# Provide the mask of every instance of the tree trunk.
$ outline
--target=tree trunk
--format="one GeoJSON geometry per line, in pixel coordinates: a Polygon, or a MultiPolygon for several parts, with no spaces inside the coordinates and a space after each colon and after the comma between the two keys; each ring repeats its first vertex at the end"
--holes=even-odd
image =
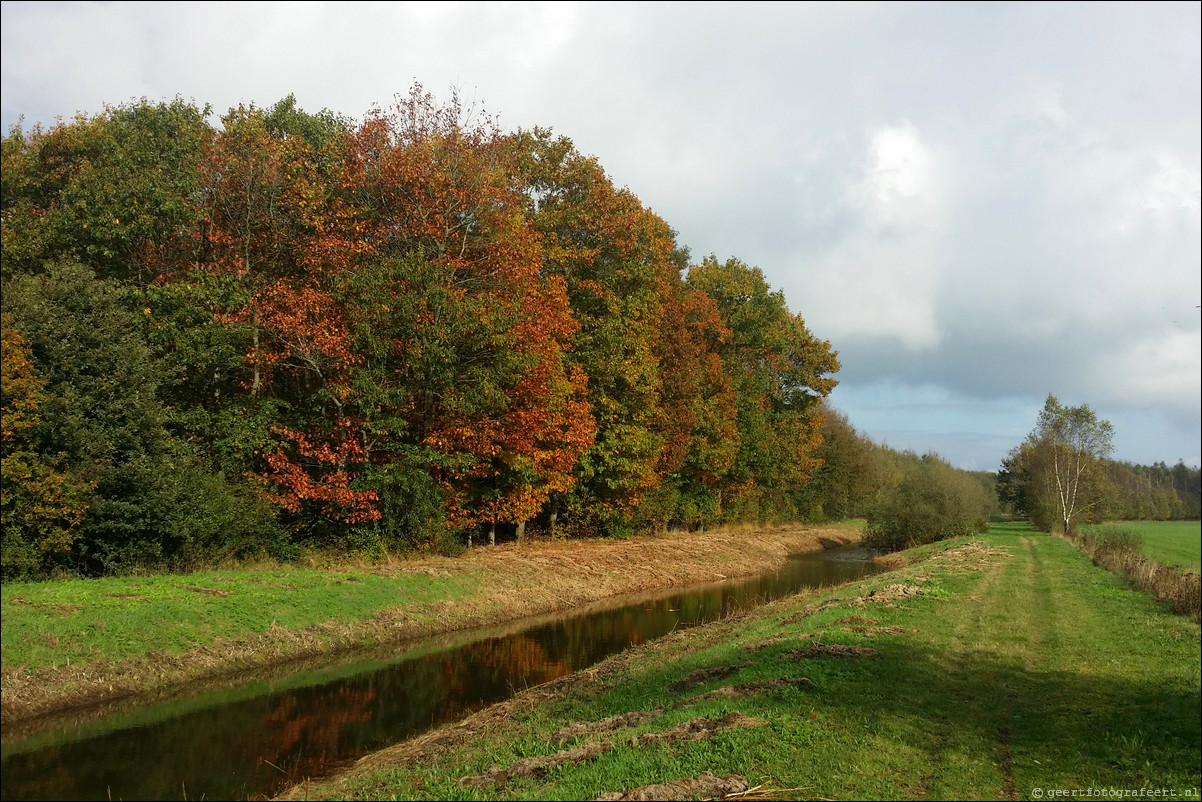
{"type": "Polygon", "coordinates": [[[552,493],[551,502],[551,509],[549,523],[549,531],[552,536],[554,535],[557,520],[558,508],[558,496],[552,493]]]}
{"type": "Polygon", "coordinates": [[[252,389],[250,393],[252,398],[259,394],[261,386],[261,379],[259,359],[259,329],[256,324],[253,330],[253,347],[254,359],[252,389]]]}
{"type": "Polygon", "coordinates": [[[520,543],[524,542],[526,521],[524,520],[517,523],[516,528],[516,541],[520,543]]]}
{"type": "Polygon", "coordinates": [[[495,546],[496,523],[494,521],[490,523],[489,536],[489,546],[495,546]]]}

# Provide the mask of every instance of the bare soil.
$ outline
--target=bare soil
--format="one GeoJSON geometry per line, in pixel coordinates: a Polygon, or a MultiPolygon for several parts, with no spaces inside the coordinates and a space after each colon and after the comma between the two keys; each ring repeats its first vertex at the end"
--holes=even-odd
{"type": "Polygon", "coordinates": [[[673,707],[682,707],[713,699],[741,699],[758,695],[783,688],[812,685],[812,681],[808,678],[802,677],[781,677],[769,679],[759,679],[733,685],[727,685],[706,693],[677,702],[673,707]]]}
{"type": "Polygon", "coordinates": [[[662,715],[662,709],[651,711],[638,711],[609,717],[597,722],[574,722],[566,725],[555,733],[550,740],[551,745],[560,746],[573,738],[583,735],[593,735],[606,733],[635,726],[662,715]]]}
{"type": "Polygon", "coordinates": [[[549,769],[567,763],[575,764],[592,760],[612,748],[613,744],[608,741],[591,741],[573,749],[561,751],[552,755],[527,758],[517,761],[506,768],[494,767],[483,774],[462,777],[457,782],[461,787],[504,786],[511,778],[540,777],[545,775],[549,769]]]}
{"type": "Polygon", "coordinates": [[[766,725],[768,721],[747,716],[738,711],[733,711],[716,720],[703,717],[695,718],[661,732],[651,732],[642,734],[635,739],[634,743],[640,746],[663,741],[685,741],[700,740],[711,737],[721,731],[746,727],[756,727],[766,725]]]}

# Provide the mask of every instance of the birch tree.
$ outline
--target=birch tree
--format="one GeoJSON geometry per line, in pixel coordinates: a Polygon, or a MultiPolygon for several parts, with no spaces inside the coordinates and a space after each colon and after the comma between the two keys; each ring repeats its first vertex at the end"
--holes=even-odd
{"type": "Polygon", "coordinates": [[[1089,406],[1064,407],[1054,395],[1049,394],[1031,437],[1032,443],[1042,456],[1044,486],[1059,514],[1059,523],[1065,533],[1074,531],[1079,520],[1100,501],[1093,483],[1100,463],[1110,455],[1113,445],[1113,426],[1109,421],[1101,420],[1089,406]]]}

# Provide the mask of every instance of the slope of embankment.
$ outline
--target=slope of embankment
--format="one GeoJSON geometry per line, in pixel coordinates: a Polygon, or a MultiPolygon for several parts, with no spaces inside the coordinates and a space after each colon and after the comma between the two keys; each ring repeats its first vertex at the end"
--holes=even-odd
{"type": "Polygon", "coordinates": [[[3,722],[8,723],[57,710],[138,695],[149,700],[189,691],[188,684],[330,652],[441,633],[570,608],[616,595],[761,573],[782,565],[789,554],[855,541],[859,535],[857,526],[825,528],[800,526],[696,533],[675,533],[624,540],[540,541],[473,549],[460,556],[399,560],[377,565],[214,570],[192,574],[8,584],[0,591],[3,722]]]}

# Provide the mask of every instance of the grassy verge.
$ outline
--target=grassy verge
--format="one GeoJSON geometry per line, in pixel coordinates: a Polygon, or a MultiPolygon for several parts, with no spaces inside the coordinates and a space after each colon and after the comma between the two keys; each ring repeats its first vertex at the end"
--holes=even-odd
{"type": "Polygon", "coordinates": [[[1175,612],[1190,616],[1197,622],[1202,615],[1202,577],[1197,572],[1162,563],[1148,556],[1142,536],[1135,530],[1117,527],[1102,527],[1070,537],[1097,565],[1124,576],[1137,587],[1169,605],[1175,612]]]}
{"type": "Polygon", "coordinates": [[[67,707],[175,687],[194,681],[343,649],[427,635],[565,609],[614,595],[762,572],[781,564],[789,554],[858,538],[856,528],[783,528],[640,537],[624,541],[540,542],[475,549],[457,558],[433,558],[334,570],[270,567],[167,576],[9,584],[0,589],[0,657],[2,712],[5,723],[67,707]]]}
{"type": "Polygon", "coordinates": [[[751,798],[900,799],[1050,798],[1061,789],[1172,789],[1179,798],[1197,798],[1201,758],[1199,625],[1165,610],[1065,542],[1012,525],[980,538],[923,547],[927,559],[853,585],[776,602],[745,616],[673,635],[478,713],[470,719],[369,756],[343,775],[292,789],[288,797],[326,799],[585,799],[655,784],[691,782],[692,793],[722,796],[751,786],[751,798]]]}
{"type": "Polygon", "coordinates": [[[1140,535],[1143,551],[1149,558],[1166,565],[1177,567],[1196,573],[1202,572],[1202,521],[1134,521],[1102,524],[1083,527],[1082,532],[1101,535],[1114,530],[1125,530],[1140,535]]]}

